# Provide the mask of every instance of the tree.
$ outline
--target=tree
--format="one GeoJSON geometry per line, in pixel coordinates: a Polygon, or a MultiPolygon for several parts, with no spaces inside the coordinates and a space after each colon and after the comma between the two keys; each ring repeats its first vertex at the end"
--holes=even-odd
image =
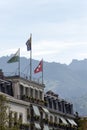
{"type": "Polygon", "coordinates": [[[3,95],[5,94],[0,94],[0,130],[18,130],[22,129],[22,127],[26,129],[26,127],[29,127],[29,124],[22,124],[22,122],[21,115],[19,119],[17,119],[17,113],[16,112],[14,113],[11,111],[10,110],[9,103],[10,105],[10,103],[6,96],[3,95]],[[14,117],[12,117],[12,115],[13,113],[14,115],[14,117]]]}
{"type": "Polygon", "coordinates": [[[87,118],[82,118],[84,119],[79,119],[78,126],[78,130],[87,130],[87,118]]]}
{"type": "Polygon", "coordinates": [[[0,130],[19,130],[18,125],[12,126],[13,127],[9,128],[9,122],[10,121],[15,119],[12,119],[10,120],[9,115],[8,109],[9,111],[10,109],[9,104],[9,100],[6,98],[7,97],[2,94],[0,94],[0,130]]]}
{"type": "Polygon", "coordinates": [[[8,101],[5,96],[1,94],[0,97],[0,130],[7,130],[8,125],[6,124],[8,124],[8,120],[9,120],[7,112],[8,106],[8,101]]]}

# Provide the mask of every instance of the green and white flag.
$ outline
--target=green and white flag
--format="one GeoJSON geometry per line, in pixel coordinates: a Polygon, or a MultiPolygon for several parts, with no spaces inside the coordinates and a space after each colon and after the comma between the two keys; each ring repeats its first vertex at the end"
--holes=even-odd
{"type": "Polygon", "coordinates": [[[18,51],[6,62],[8,63],[19,62],[20,49],[18,49],[18,51]]]}

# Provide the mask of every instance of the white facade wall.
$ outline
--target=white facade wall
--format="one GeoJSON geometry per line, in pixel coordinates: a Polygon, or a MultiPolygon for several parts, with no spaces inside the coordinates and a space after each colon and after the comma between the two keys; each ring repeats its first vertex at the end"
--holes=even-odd
{"type": "Polygon", "coordinates": [[[26,106],[20,105],[21,104],[12,103],[11,101],[10,106],[10,111],[15,112],[17,112],[18,116],[19,119],[19,115],[22,114],[23,119],[23,123],[27,123],[27,110],[26,106]]]}
{"type": "Polygon", "coordinates": [[[19,82],[13,84],[14,96],[15,98],[19,97],[17,96],[21,94],[20,93],[19,82]]]}

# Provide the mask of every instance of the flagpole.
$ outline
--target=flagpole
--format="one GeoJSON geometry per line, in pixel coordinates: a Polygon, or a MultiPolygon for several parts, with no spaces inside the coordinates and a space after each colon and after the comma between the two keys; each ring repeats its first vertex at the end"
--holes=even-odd
{"type": "Polygon", "coordinates": [[[32,34],[30,34],[31,41],[31,45],[30,56],[30,82],[32,79],[32,34]]]}
{"type": "Polygon", "coordinates": [[[20,78],[20,47],[19,49],[19,56],[18,67],[18,75],[20,78]]]}
{"type": "Polygon", "coordinates": [[[43,58],[42,60],[42,85],[43,83],[43,58]]]}

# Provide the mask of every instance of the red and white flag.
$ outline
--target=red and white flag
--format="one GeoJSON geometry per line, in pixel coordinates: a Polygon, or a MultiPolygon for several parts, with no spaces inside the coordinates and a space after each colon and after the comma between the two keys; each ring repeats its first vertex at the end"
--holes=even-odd
{"type": "Polygon", "coordinates": [[[34,73],[42,72],[43,70],[43,60],[41,60],[36,68],[35,67],[34,73]]]}

